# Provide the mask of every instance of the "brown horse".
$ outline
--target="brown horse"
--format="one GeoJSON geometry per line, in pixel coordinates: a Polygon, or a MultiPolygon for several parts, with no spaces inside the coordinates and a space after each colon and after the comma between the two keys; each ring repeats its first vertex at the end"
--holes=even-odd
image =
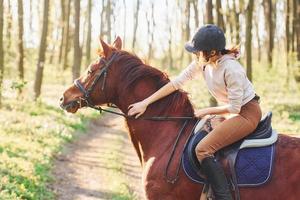
{"type": "MultiPolygon", "coordinates": [[[[100,105],[106,103],[114,103],[123,113],[127,113],[129,105],[135,102],[143,99],[153,93],[169,81],[166,75],[157,69],[145,64],[137,57],[125,51],[121,50],[122,42],[119,36],[111,46],[100,40],[102,49],[99,53],[101,58],[90,66],[84,74],[80,77],[65,91],[61,100],[61,106],[69,112],[75,113],[80,108],[86,106],[100,105]]],[[[128,118],[126,118],[130,138],[140,160],[143,170],[142,181],[145,192],[146,198],[150,200],[198,200],[203,186],[195,183],[185,176],[184,171],[180,167],[179,174],[179,178],[174,184],[167,182],[164,172],[176,137],[184,122],[179,120],[177,121],[156,121],[128,118]]],[[[275,167],[271,181],[262,186],[249,188],[240,188],[241,200],[296,200],[300,199],[300,139],[284,135],[280,135],[276,147],[275,167]]],[[[176,91],[170,95],[150,105],[143,116],[193,116],[194,112],[186,93],[182,91],[176,91]]],[[[180,161],[180,154],[191,130],[195,124],[195,120],[189,120],[184,133],[180,139],[168,172],[169,177],[176,175],[176,168],[180,161]]]]}

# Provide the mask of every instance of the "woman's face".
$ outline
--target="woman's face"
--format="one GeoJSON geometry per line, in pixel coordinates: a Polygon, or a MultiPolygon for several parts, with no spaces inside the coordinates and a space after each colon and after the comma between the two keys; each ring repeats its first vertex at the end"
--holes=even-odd
{"type": "Polygon", "coordinates": [[[194,53],[196,57],[197,62],[202,63],[213,63],[220,57],[218,53],[216,52],[218,51],[213,50],[209,52],[199,51],[195,53],[194,53]]]}
{"type": "Polygon", "coordinates": [[[209,62],[209,58],[208,60],[207,57],[206,57],[204,52],[202,51],[197,51],[199,52],[195,52],[194,54],[196,58],[196,61],[199,63],[205,63],[209,62]]]}

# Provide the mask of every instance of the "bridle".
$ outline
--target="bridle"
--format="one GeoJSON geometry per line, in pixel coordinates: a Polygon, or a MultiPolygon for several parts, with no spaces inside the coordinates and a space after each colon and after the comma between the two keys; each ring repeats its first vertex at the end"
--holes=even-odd
{"type": "Polygon", "coordinates": [[[105,59],[101,57],[99,63],[104,62],[104,65],[96,76],[91,85],[88,89],[84,89],[86,88],[80,83],[79,79],[74,80],[74,85],[83,93],[83,97],[80,97],[80,104],[81,106],[81,101],[85,102],[89,108],[90,107],[95,108],[95,106],[92,102],[90,98],[92,91],[94,90],[97,83],[103,75],[103,80],[101,88],[101,91],[104,92],[105,87],[105,83],[107,75],[108,68],[110,67],[113,61],[117,55],[117,53],[113,53],[113,54],[108,61],[105,61],[105,59]]]}
{"type": "MultiPolygon", "coordinates": [[[[111,113],[122,116],[128,119],[135,119],[134,116],[130,116],[126,114],[113,111],[112,110],[104,109],[99,106],[95,106],[92,102],[90,98],[91,96],[91,92],[94,90],[97,83],[101,78],[103,75],[102,87],[101,85],[101,90],[104,94],[105,96],[105,83],[108,71],[109,68],[116,57],[118,53],[113,53],[113,54],[107,62],[102,58],[101,57],[99,62],[105,62],[104,65],[96,76],[91,85],[87,90],[80,82],[78,78],[74,81],[74,85],[83,93],[83,97],[81,97],[79,101],[80,106],[81,108],[81,102],[84,101],[87,105],[87,106],[97,110],[101,112],[103,111],[111,113]]],[[[147,120],[162,121],[185,120],[183,125],[180,130],[177,136],[174,144],[168,161],[164,172],[164,176],[167,182],[174,184],[178,180],[179,176],[180,164],[177,165],[176,172],[174,176],[172,177],[168,174],[169,168],[172,161],[174,157],[175,150],[178,144],[179,140],[184,132],[189,120],[193,120],[197,119],[193,116],[184,116],[180,117],[166,116],[153,116],[151,117],[139,117],[138,120],[147,120]]],[[[192,134],[190,134],[188,138],[185,142],[184,147],[187,143],[192,134]]],[[[183,150],[182,149],[181,156],[182,157],[183,150]]],[[[114,106],[110,106],[108,107],[112,107],[116,108],[114,106]]],[[[194,127],[195,127],[197,123],[195,123],[194,127]]]]}
{"type": "MultiPolygon", "coordinates": [[[[113,53],[109,60],[107,61],[106,62],[104,58],[100,58],[100,62],[104,62],[104,65],[96,76],[96,77],[93,81],[90,87],[87,89],[80,83],[79,79],[74,80],[74,85],[83,93],[83,97],[80,97],[79,103],[78,101],[77,101],[80,105],[81,108],[81,101],[85,102],[87,106],[97,110],[101,112],[103,111],[111,113],[122,116],[129,119],[135,119],[134,116],[130,116],[126,114],[112,111],[110,110],[104,109],[99,106],[95,106],[92,102],[90,98],[90,96],[100,78],[103,76],[103,80],[101,88],[101,90],[105,96],[104,88],[105,90],[105,83],[108,71],[109,68],[114,60],[117,56],[118,55],[117,53],[113,53]]],[[[187,120],[196,119],[196,117],[192,116],[172,117],[174,116],[154,116],[150,117],[140,117],[137,119],[145,120],[164,121],[183,120],[187,120]]],[[[117,108],[116,106],[112,106],[111,104],[108,104],[108,107],[117,108]]]]}

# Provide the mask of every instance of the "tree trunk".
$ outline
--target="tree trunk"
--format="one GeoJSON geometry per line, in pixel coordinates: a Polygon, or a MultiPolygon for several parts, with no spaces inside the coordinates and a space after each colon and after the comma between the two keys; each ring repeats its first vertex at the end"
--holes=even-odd
{"type": "Polygon", "coordinates": [[[188,1],[186,2],[185,11],[184,10],[186,18],[185,23],[185,29],[184,27],[185,31],[185,41],[191,40],[190,39],[190,31],[191,33],[190,28],[190,1],[188,1]]]}
{"type": "Polygon", "coordinates": [[[272,58],[274,43],[274,18],[272,0],[264,0],[263,2],[265,13],[265,19],[267,19],[267,24],[266,24],[268,32],[268,51],[267,55],[268,65],[269,68],[272,68],[272,63],[273,59],[272,58]]]}
{"type": "Polygon", "coordinates": [[[18,0],[18,64],[19,78],[22,80],[24,80],[24,55],[23,38],[24,29],[23,26],[23,0],[18,0]]]}
{"type": "Polygon", "coordinates": [[[3,82],[4,68],[4,55],[3,48],[4,50],[3,39],[3,26],[4,22],[3,7],[3,0],[0,0],[0,108],[2,104],[2,86],[3,82]]]}
{"type": "Polygon", "coordinates": [[[117,3],[116,1],[112,1],[111,6],[111,21],[112,19],[111,25],[112,23],[113,27],[111,30],[112,42],[111,40],[111,44],[118,35],[119,37],[119,32],[118,34],[117,36],[116,30],[117,24],[116,24],[118,16],[119,16],[119,12],[115,13],[117,12],[114,11],[118,9],[116,5],[117,3]]]}
{"type": "Polygon", "coordinates": [[[217,24],[224,32],[226,31],[224,22],[223,15],[221,0],[216,0],[216,6],[217,20],[217,24]]]}
{"type": "Polygon", "coordinates": [[[61,24],[60,22],[61,26],[61,39],[59,53],[58,63],[60,64],[62,60],[63,50],[65,38],[64,36],[65,36],[66,20],[66,15],[65,10],[66,12],[65,5],[65,1],[63,0],[61,0],[60,5],[61,3],[61,24]]]}
{"type": "Polygon", "coordinates": [[[285,23],[286,27],[285,26],[286,30],[286,59],[287,71],[286,82],[287,86],[289,83],[290,69],[289,65],[290,65],[289,59],[290,61],[290,6],[291,0],[287,0],[286,3],[286,25],[285,23]]]}
{"type": "Polygon", "coordinates": [[[66,70],[68,67],[68,61],[69,45],[69,35],[70,29],[69,31],[70,26],[70,22],[69,24],[70,18],[70,12],[71,0],[67,0],[67,5],[66,16],[65,25],[66,27],[64,35],[65,43],[63,53],[64,54],[63,59],[63,70],[66,70]]]}
{"type": "MultiPolygon", "coordinates": [[[[191,7],[191,1],[189,0],[186,2],[185,11],[186,18],[185,22],[186,21],[185,27],[184,31],[185,29],[184,35],[185,33],[185,41],[189,41],[191,36],[190,24],[191,12],[190,13],[191,7]]],[[[187,59],[188,63],[190,63],[192,59],[191,54],[186,54],[186,52],[183,47],[182,50],[182,55],[183,57],[181,58],[184,58],[184,55],[187,55],[187,59]]]]}
{"type": "Polygon", "coordinates": [[[74,61],[72,71],[73,80],[74,80],[79,77],[80,73],[81,57],[81,49],[79,41],[80,33],[80,0],[75,0],[74,2],[75,10],[75,14],[74,21],[75,25],[74,40],[74,61]]]}
{"type": "MultiPolygon", "coordinates": [[[[299,62],[300,60],[300,2],[298,1],[295,6],[297,7],[297,11],[294,17],[295,19],[295,28],[296,30],[295,29],[296,34],[294,35],[296,35],[297,47],[297,58],[299,62]]],[[[299,67],[300,69],[300,66],[299,67]]]]}
{"type": "Polygon", "coordinates": [[[259,16],[260,6],[261,5],[257,4],[256,15],[256,19],[254,20],[255,28],[255,33],[257,41],[258,48],[257,50],[257,54],[258,62],[261,62],[261,52],[262,54],[261,47],[261,41],[259,35],[259,22],[260,18],[259,16]]]}
{"type": "Polygon", "coordinates": [[[106,12],[107,30],[107,40],[109,44],[112,42],[111,35],[112,30],[111,29],[111,21],[112,9],[111,0],[108,0],[107,3],[106,12]]]}
{"type": "Polygon", "coordinates": [[[257,42],[258,47],[257,47],[258,49],[257,50],[258,62],[261,62],[261,53],[262,55],[261,47],[261,43],[259,35],[259,24],[257,20],[255,22],[255,31],[257,42]]]}
{"type": "Polygon", "coordinates": [[[240,24],[239,19],[240,13],[241,13],[243,9],[244,3],[243,1],[238,1],[239,3],[239,9],[236,5],[236,1],[233,1],[234,18],[235,20],[235,41],[236,39],[235,43],[238,44],[240,43],[240,24]]]}
{"type": "MultiPolygon", "coordinates": [[[[151,32],[153,32],[152,28],[151,27],[151,19],[152,15],[149,13],[152,12],[152,8],[151,11],[149,8],[146,12],[147,28],[147,32],[148,48],[148,54],[147,61],[149,64],[150,57],[152,52],[150,52],[152,49],[152,47],[151,42],[152,44],[151,37],[151,32]]],[[[152,7],[152,2],[151,5],[152,7]]]]}
{"type": "Polygon", "coordinates": [[[6,29],[7,41],[6,39],[7,43],[7,51],[10,51],[11,45],[11,39],[12,23],[12,19],[13,21],[12,16],[11,7],[10,0],[6,1],[8,2],[8,11],[6,20],[7,22],[7,31],[6,29]]]}
{"type": "Polygon", "coordinates": [[[226,3],[227,8],[226,9],[226,19],[229,29],[231,43],[233,43],[234,39],[233,24],[234,19],[233,18],[233,11],[230,7],[229,4],[229,0],[226,3]]]}
{"type": "Polygon", "coordinates": [[[87,21],[88,25],[87,35],[86,46],[86,62],[88,63],[90,62],[91,52],[91,32],[92,26],[91,22],[92,8],[92,0],[88,0],[88,23],[87,21]]]}
{"type": "MultiPolygon", "coordinates": [[[[171,68],[173,68],[173,64],[172,49],[172,26],[171,17],[169,16],[169,12],[165,12],[167,13],[167,23],[169,27],[168,28],[169,35],[168,36],[168,52],[169,68],[173,69],[171,68]]],[[[168,0],[166,0],[166,4],[167,10],[169,10],[168,7],[169,7],[168,0]]]]}
{"type": "Polygon", "coordinates": [[[49,0],[44,0],[44,6],[43,21],[42,34],[40,44],[38,60],[37,65],[36,75],[34,85],[34,89],[35,97],[34,95],[35,100],[39,97],[41,93],[41,89],[43,76],[43,72],[45,60],[45,55],[47,44],[47,40],[48,24],[48,20],[49,4],[49,0]]]}
{"type": "Polygon", "coordinates": [[[293,0],[293,4],[292,6],[293,10],[292,13],[293,11],[292,29],[291,45],[291,47],[293,52],[295,52],[296,46],[296,31],[297,33],[296,29],[297,13],[297,0],[293,0]]]}
{"type": "Polygon", "coordinates": [[[206,21],[206,23],[209,24],[213,24],[213,7],[212,0],[207,0],[206,7],[206,18],[207,16],[206,21]]]}
{"type": "Polygon", "coordinates": [[[104,27],[105,15],[104,17],[105,11],[105,0],[102,0],[102,4],[100,18],[101,19],[100,22],[100,37],[103,38],[105,31],[104,32],[104,27]]]}
{"type": "MultiPolygon", "coordinates": [[[[186,39],[186,28],[190,26],[187,23],[187,11],[188,1],[177,1],[177,6],[183,14],[181,20],[181,39],[182,37],[185,43],[187,41],[191,38],[186,39]],[[181,6],[181,4],[182,3],[186,6],[181,6]]],[[[184,60],[185,54],[185,49],[183,48],[181,48],[180,56],[179,66],[183,66],[185,63],[185,58],[184,60]]]]}
{"type": "Polygon", "coordinates": [[[150,16],[149,11],[148,9],[147,15],[148,31],[148,48],[149,46],[148,53],[148,62],[152,59],[153,55],[153,50],[154,34],[155,26],[154,9],[154,2],[151,2],[151,14],[150,16]]]}
{"type": "Polygon", "coordinates": [[[192,1],[195,17],[195,27],[198,28],[199,26],[199,19],[198,4],[198,0],[194,0],[192,1]]]}
{"type": "Polygon", "coordinates": [[[140,4],[140,0],[137,0],[136,11],[135,9],[134,18],[133,37],[132,46],[132,50],[134,51],[136,43],[136,38],[138,23],[139,10],[140,4]]]}
{"type": "Polygon", "coordinates": [[[294,25],[293,23],[295,38],[296,43],[297,55],[297,61],[298,59],[296,66],[296,75],[295,77],[297,82],[299,83],[300,81],[300,16],[300,3],[299,1],[295,1],[293,6],[297,8],[295,12],[294,10],[293,16],[294,14],[294,25]]]}
{"type": "Polygon", "coordinates": [[[252,81],[252,50],[251,46],[252,42],[252,22],[253,10],[254,0],[249,0],[247,8],[246,28],[246,46],[245,44],[246,52],[246,59],[247,71],[247,75],[250,81],[252,81]]]}
{"type": "Polygon", "coordinates": [[[123,35],[123,45],[125,48],[126,44],[126,40],[127,42],[126,37],[126,30],[127,26],[126,28],[127,24],[126,26],[127,19],[126,21],[127,17],[127,13],[126,0],[123,0],[124,10],[124,17],[123,22],[124,26],[123,35]]]}

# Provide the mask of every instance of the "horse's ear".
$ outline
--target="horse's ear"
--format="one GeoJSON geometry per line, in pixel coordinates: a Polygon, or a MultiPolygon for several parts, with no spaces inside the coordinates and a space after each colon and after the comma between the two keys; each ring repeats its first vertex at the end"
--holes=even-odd
{"type": "Polygon", "coordinates": [[[118,35],[113,43],[113,45],[117,50],[121,50],[122,46],[122,41],[120,37],[118,35]]]}
{"type": "Polygon", "coordinates": [[[106,58],[110,56],[112,54],[112,50],[110,46],[103,41],[100,37],[99,35],[99,44],[101,49],[102,47],[102,51],[104,55],[106,58]]]}

